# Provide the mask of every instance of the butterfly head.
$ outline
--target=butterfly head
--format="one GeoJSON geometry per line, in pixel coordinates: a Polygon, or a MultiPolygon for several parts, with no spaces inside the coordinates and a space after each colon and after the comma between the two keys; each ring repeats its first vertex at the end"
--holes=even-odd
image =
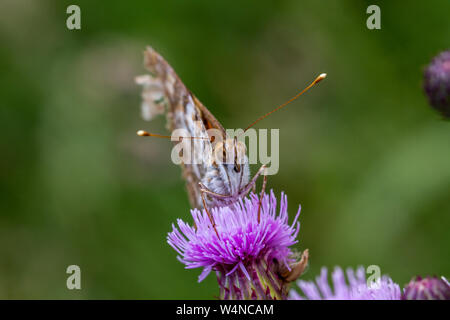
{"type": "Polygon", "coordinates": [[[248,158],[246,154],[246,146],[242,141],[238,141],[236,138],[232,139],[228,138],[227,140],[215,143],[214,150],[215,159],[213,169],[208,171],[203,182],[208,189],[219,194],[236,195],[248,183],[250,174],[249,169],[248,158]]]}

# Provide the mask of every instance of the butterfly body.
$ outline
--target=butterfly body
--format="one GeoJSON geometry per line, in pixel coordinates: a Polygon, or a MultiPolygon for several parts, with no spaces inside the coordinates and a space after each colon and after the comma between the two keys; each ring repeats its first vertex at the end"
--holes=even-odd
{"type": "Polygon", "coordinates": [[[222,125],[202,103],[187,89],[173,69],[162,56],[149,46],[144,53],[144,65],[152,74],[137,77],[136,82],[144,87],[142,95],[143,100],[142,107],[143,115],[148,121],[158,114],[167,113],[168,129],[172,132],[178,129],[183,129],[192,137],[199,138],[188,142],[193,144],[193,158],[201,159],[212,150],[216,150],[217,146],[213,147],[209,130],[214,128],[222,140],[220,146],[225,159],[230,156],[233,161],[202,161],[196,164],[183,162],[181,164],[190,200],[192,207],[203,208],[205,203],[209,206],[223,206],[228,205],[245,196],[253,186],[261,171],[250,181],[250,173],[248,159],[244,144],[228,137],[222,125]]]}

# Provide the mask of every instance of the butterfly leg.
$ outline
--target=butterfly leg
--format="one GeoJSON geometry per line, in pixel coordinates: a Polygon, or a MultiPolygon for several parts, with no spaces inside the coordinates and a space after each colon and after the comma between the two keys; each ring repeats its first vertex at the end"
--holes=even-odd
{"type": "Polygon", "coordinates": [[[265,164],[264,166],[263,164],[258,171],[247,185],[243,187],[240,193],[244,198],[252,188],[254,191],[255,185],[257,179],[262,173],[266,168],[265,164]]]}
{"type": "Polygon", "coordinates": [[[210,190],[204,185],[200,182],[199,181],[200,190],[212,196],[219,198],[224,198],[229,197],[229,196],[217,193],[210,190]]]}
{"type": "Polygon", "coordinates": [[[265,172],[264,176],[262,189],[258,205],[258,213],[257,217],[258,224],[260,221],[260,214],[262,201],[264,194],[266,186],[267,181],[267,177],[266,170],[264,170],[265,172]]]}
{"type": "Polygon", "coordinates": [[[212,226],[215,231],[216,234],[219,239],[220,239],[220,237],[216,228],[216,225],[214,219],[207,206],[205,198],[205,191],[204,193],[202,189],[201,192],[201,196],[204,208],[208,216],[212,226]]]}

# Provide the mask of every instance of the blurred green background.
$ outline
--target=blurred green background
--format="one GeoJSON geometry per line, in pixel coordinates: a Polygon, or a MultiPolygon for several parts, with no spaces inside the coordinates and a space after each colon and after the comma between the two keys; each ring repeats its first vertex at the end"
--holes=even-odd
{"type": "Polygon", "coordinates": [[[185,270],[164,238],[178,216],[189,220],[189,205],[179,167],[170,162],[170,141],[138,138],[135,133],[138,128],[164,134],[165,117],[148,123],[140,118],[140,90],[132,78],[143,73],[142,52],[148,44],[162,53],[193,92],[227,128],[241,128],[297,93],[319,73],[328,72],[328,78],[298,101],[258,124],[256,128],[280,128],[280,172],[269,178],[268,185],[278,193],[283,190],[288,194],[291,217],[301,203],[302,209],[298,249],[310,248],[311,265],[304,279],[314,279],[322,266],[378,265],[403,286],[413,275],[450,275],[450,125],[429,107],[422,91],[422,71],[433,56],[450,46],[450,1],[411,1],[254,1],[234,3],[227,1],[100,1],[1,0],[0,5],[1,170],[0,189],[0,298],[88,298],[211,299],[219,292],[213,274],[200,284],[196,283],[200,270],[185,270]],[[82,291],[66,289],[66,267],[74,263],[82,267],[82,291]],[[66,8],[70,3],[81,6],[81,31],[71,31],[66,28],[66,8]],[[366,29],[366,7],[372,3],[381,6],[381,30],[366,29]]]}

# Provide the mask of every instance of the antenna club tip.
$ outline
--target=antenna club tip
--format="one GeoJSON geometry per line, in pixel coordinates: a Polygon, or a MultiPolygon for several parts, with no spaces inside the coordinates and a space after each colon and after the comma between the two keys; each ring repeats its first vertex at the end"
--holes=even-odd
{"type": "Polygon", "coordinates": [[[147,135],[146,131],[142,130],[138,130],[137,133],[138,136],[146,136],[147,135]]]}
{"type": "Polygon", "coordinates": [[[327,74],[325,73],[320,74],[314,81],[313,84],[316,84],[326,78],[327,74]]]}

